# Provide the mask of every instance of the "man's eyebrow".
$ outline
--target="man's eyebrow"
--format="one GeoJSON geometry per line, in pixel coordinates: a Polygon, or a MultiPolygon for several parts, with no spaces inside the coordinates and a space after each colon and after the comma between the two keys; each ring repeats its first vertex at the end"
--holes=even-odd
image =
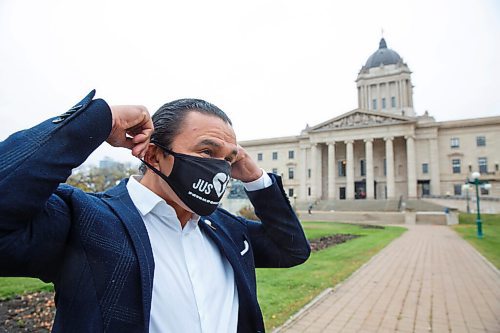
{"type": "MultiPolygon", "coordinates": [[[[215,148],[222,148],[222,145],[219,143],[210,139],[203,139],[203,140],[197,143],[196,146],[196,147],[201,146],[211,146],[215,148]]],[[[238,150],[237,149],[233,149],[229,156],[234,157],[238,154],[238,150]]]]}

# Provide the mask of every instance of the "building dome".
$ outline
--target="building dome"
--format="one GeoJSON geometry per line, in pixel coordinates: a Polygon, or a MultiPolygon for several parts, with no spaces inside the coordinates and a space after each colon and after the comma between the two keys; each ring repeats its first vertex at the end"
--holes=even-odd
{"type": "Polygon", "coordinates": [[[381,38],[379,45],[379,49],[369,57],[363,69],[368,69],[381,66],[379,65],[399,64],[402,60],[398,53],[388,48],[386,42],[384,38],[381,38]]]}

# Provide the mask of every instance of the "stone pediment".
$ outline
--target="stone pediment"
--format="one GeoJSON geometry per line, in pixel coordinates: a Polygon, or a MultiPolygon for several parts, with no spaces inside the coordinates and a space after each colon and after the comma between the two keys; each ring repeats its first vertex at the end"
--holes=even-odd
{"type": "Polygon", "coordinates": [[[406,123],[415,121],[411,118],[388,113],[367,111],[357,109],[339,116],[317,125],[308,129],[309,132],[313,132],[327,130],[345,129],[374,126],[398,124],[399,123],[406,123]]]}

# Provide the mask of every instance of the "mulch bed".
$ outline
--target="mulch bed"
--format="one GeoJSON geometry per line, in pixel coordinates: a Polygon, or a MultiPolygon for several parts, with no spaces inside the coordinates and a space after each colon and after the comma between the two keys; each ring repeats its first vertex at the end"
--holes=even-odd
{"type": "Polygon", "coordinates": [[[45,333],[50,331],[55,313],[54,293],[45,291],[27,294],[4,301],[0,301],[0,332],[5,333],[30,332],[45,333]]]}
{"type": "Polygon", "coordinates": [[[322,250],[331,246],[335,246],[336,245],[341,244],[355,238],[360,237],[359,235],[347,234],[335,234],[333,235],[321,237],[317,239],[311,240],[310,243],[312,252],[314,252],[322,250]]]}
{"type": "MultiPolygon", "coordinates": [[[[27,332],[46,333],[50,332],[55,313],[54,293],[45,291],[26,294],[4,301],[0,301],[0,333],[10,333],[27,332]]],[[[360,236],[349,234],[337,234],[335,235],[327,236],[316,239],[310,241],[312,251],[315,252],[326,248],[332,246],[346,242],[360,236]]]]}

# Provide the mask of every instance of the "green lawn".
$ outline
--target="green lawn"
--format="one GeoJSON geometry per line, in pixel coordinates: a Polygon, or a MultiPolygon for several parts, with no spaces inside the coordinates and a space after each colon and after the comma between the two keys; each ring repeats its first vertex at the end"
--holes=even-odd
{"type": "Polygon", "coordinates": [[[355,225],[326,222],[304,222],[303,225],[308,239],[312,239],[327,235],[339,233],[349,233],[363,236],[342,244],[311,254],[310,258],[305,264],[289,269],[257,269],[257,276],[258,294],[266,325],[266,329],[270,331],[283,323],[292,315],[326,288],[334,286],[348,277],[375,254],[405,231],[405,228],[393,227],[387,227],[383,229],[365,229],[355,225]]]}
{"type": "Polygon", "coordinates": [[[483,239],[477,239],[476,214],[459,214],[459,225],[454,226],[453,229],[461,235],[466,240],[470,243],[484,256],[495,266],[500,270],[500,214],[483,214],[481,215],[483,230],[483,239]]]}
{"type": "Polygon", "coordinates": [[[9,298],[13,296],[22,294],[28,292],[38,291],[45,290],[53,290],[52,284],[47,284],[37,279],[29,278],[24,278],[16,277],[18,278],[10,277],[2,277],[0,280],[0,300],[3,299],[9,298]]]}

